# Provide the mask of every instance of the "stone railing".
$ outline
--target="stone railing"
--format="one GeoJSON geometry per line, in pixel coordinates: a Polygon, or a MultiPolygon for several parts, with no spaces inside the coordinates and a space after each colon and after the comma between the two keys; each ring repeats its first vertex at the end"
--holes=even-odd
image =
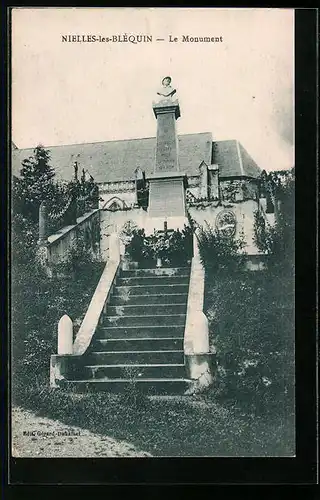
{"type": "Polygon", "coordinates": [[[64,205],[57,210],[50,210],[46,202],[42,202],[39,208],[39,244],[45,244],[49,235],[55,233],[64,227],[76,224],[79,217],[99,207],[99,190],[98,185],[94,184],[87,193],[81,195],[80,190],[85,188],[80,188],[81,184],[79,183],[73,185],[73,190],[69,195],[64,205]]]}
{"type": "Polygon", "coordinates": [[[61,318],[58,327],[58,353],[51,356],[50,367],[50,383],[51,387],[59,387],[59,384],[74,372],[81,370],[81,357],[87,350],[105,309],[119,270],[121,258],[120,251],[120,241],[117,234],[113,233],[110,237],[110,246],[109,259],[104,269],[79,330],[73,342],[73,326],[72,321],[66,314],[61,318]]]}
{"type": "Polygon", "coordinates": [[[191,267],[187,308],[186,322],[184,336],[184,350],[186,365],[189,377],[195,382],[195,386],[192,390],[196,389],[201,390],[212,384],[213,378],[213,366],[212,359],[215,353],[210,351],[209,340],[209,331],[207,318],[203,311],[204,301],[205,273],[204,269],[200,260],[197,237],[195,232],[193,238],[194,243],[193,256],[191,263],[191,267]]]}
{"type": "Polygon", "coordinates": [[[45,202],[42,203],[39,210],[39,240],[40,236],[41,218],[42,218],[42,225],[46,230],[47,234],[52,234],[56,232],[62,228],[62,227],[76,223],[77,214],[76,201],[74,196],[70,195],[66,202],[64,206],[57,211],[53,211],[49,212],[46,208],[45,202]]]}
{"type": "Polygon", "coordinates": [[[52,277],[54,266],[66,260],[69,252],[80,240],[84,241],[88,250],[94,258],[100,259],[100,209],[94,209],[75,219],[74,223],[63,227],[54,234],[48,235],[47,214],[47,208],[45,204],[41,204],[40,209],[39,226],[38,257],[40,262],[49,277],[52,277]]]}
{"type": "Polygon", "coordinates": [[[120,241],[117,234],[113,234],[110,236],[109,247],[109,258],[93,296],[86,314],[81,325],[73,346],[73,354],[78,355],[83,355],[91,341],[93,335],[100,320],[101,315],[103,311],[112,288],[120,263],[120,241]]]}

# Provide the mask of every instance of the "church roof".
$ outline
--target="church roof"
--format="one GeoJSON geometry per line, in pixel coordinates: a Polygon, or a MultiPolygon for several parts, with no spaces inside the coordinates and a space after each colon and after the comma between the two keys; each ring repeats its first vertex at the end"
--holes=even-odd
{"type": "Polygon", "coordinates": [[[218,164],[219,168],[219,177],[236,177],[243,176],[256,178],[260,176],[261,170],[242,145],[237,140],[225,140],[221,141],[213,142],[212,153],[212,164],[218,164]]]}
{"type": "MultiPolygon", "coordinates": [[[[138,167],[148,175],[153,172],[155,159],[156,137],[149,138],[111,141],[93,143],[77,144],[46,147],[51,153],[51,165],[55,168],[57,179],[70,180],[74,173],[73,164],[77,160],[80,174],[83,167],[93,176],[96,182],[113,182],[134,179],[134,171],[138,167]]],[[[212,143],[212,133],[198,133],[196,134],[187,134],[179,136],[179,158],[180,170],[190,176],[199,174],[198,168],[203,160],[208,165],[216,162],[219,166],[219,174],[223,177],[244,176],[257,177],[262,172],[241,145],[236,141],[219,141],[212,143]]],[[[33,148],[28,149],[15,149],[12,153],[12,171],[13,175],[19,176],[22,160],[33,155],[33,148]]]]}

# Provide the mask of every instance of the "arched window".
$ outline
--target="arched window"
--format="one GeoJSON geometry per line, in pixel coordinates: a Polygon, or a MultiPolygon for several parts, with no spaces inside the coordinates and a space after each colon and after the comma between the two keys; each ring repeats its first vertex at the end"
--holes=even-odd
{"type": "Polygon", "coordinates": [[[115,211],[120,210],[126,208],[126,205],[124,201],[117,197],[113,197],[113,198],[107,201],[103,207],[103,208],[111,211],[115,211]]]}

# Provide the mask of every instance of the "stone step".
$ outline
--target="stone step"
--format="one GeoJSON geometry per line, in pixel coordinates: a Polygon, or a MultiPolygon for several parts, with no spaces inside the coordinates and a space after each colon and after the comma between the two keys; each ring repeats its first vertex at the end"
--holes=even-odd
{"type": "Polygon", "coordinates": [[[137,285],[144,285],[148,286],[153,285],[163,285],[184,284],[188,285],[189,281],[189,275],[169,276],[164,276],[150,275],[152,276],[126,277],[122,277],[118,278],[116,282],[117,286],[127,286],[129,287],[137,285]]]}
{"type": "Polygon", "coordinates": [[[128,296],[122,295],[117,295],[116,292],[112,295],[108,306],[125,305],[139,305],[164,304],[187,304],[188,293],[157,294],[139,295],[132,295],[128,296]]]}
{"type": "Polygon", "coordinates": [[[88,390],[91,392],[98,392],[102,391],[119,393],[120,392],[131,390],[132,386],[132,382],[135,382],[136,386],[142,393],[150,395],[161,395],[184,394],[189,387],[190,380],[182,378],[157,378],[135,379],[132,380],[128,379],[117,379],[99,378],[101,379],[73,380],[65,381],[64,385],[67,387],[73,387],[80,392],[87,392],[88,390]]]}
{"type": "Polygon", "coordinates": [[[182,267],[178,268],[156,268],[140,269],[121,271],[121,277],[134,277],[154,275],[159,276],[167,276],[190,275],[190,267],[182,267]]]}
{"type": "Polygon", "coordinates": [[[154,326],[171,325],[172,324],[184,326],[186,319],[186,313],[182,314],[153,315],[119,316],[104,316],[102,320],[103,326],[147,326],[153,327],[154,326]]]}
{"type": "Polygon", "coordinates": [[[127,298],[133,295],[142,295],[167,294],[188,293],[188,283],[184,284],[176,284],[168,285],[170,284],[162,285],[141,285],[127,286],[115,285],[113,294],[122,296],[123,298],[127,298]]]}
{"type": "Polygon", "coordinates": [[[151,304],[129,305],[107,306],[107,315],[114,316],[132,316],[153,315],[176,314],[186,314],[186,310],[187,306],[186,303],[182,304],[162,304],[151,304]]]}
{"type": "Polygon", "coordinates": [[[147,364],[184,364],[184,354],[183,350],[161,351],[149,351],[143,350],[141,351],[102,351],[90,352],[86,357],[86,364],[93,365],[115,365],[128,364],[132,365],[147,364]]]}
{"type": "Polygon", "coordinates": [[[77,379],[86,379],[88,380],[106,378],[112,379],[153,378],[165,379],[172,378],[185,378],[185,368],[184,364],[162,364],[138,364],[134,365],[126,363],[126,364],[111,365],[107,364],[86,364],[77,377],[77,379]]]}
{"type": "Polygon", "coordinates": [[[127,326],[99,327],[95,334],[95,339],[106,339],[110,338],[114,339],[117,338],[121,339],[126,338],[130,339],[141,338],[149,338],[151,339],[160,337],[161,338],[171,338],[173,337],[178,338],[184,336],[184,326],[180,325],[163,325],[161,326],[152,327],[148,326],[127,326]]]}
{"type": "Polygon", "coordinates": [[[112,352],[129,350],[130,351],[166,351],[183,350],[183,337],[178,338],[156,338],[152,339],[148,338],[118,339],[96,339],[91,346],[94,351],[112,351],[112,352]]]}

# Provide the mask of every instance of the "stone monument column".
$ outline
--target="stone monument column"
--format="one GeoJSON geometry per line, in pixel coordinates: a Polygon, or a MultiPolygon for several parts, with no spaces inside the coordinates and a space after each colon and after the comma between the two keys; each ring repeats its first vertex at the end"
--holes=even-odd
{"type": "Polygon", "coordinates": [[[185,174],[179,170],[179,163],[178,140],[176,128],[176,121],[180,116],[180,109],[178,100],[176,96],[176,89],[171,86],[171,77],[165,77],[162,81],[162,87],[157,93],[157,98],[153,103],[153,109],[157,122],[157,132],[155,161],[153,174],[148,178],[149,182],[149,205],[148,214],[152,221],[155,229],[163,229],[166,220],[168,229],[173,229],[182,228],[186,222],[186,210],[185,191],[187,184],[187,179],[185,174]]]}

